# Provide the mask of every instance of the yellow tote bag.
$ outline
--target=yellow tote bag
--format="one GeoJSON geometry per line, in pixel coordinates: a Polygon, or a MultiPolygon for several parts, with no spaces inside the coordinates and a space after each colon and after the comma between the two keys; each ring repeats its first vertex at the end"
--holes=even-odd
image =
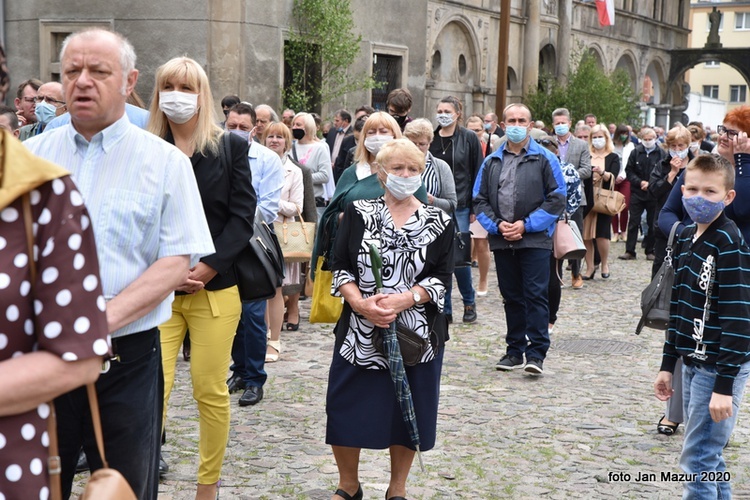
{"type": "Polygon", "coordinates": [[[343,309],[343,299],[339,297],[335,297],[331,295],[331,288],[333,275],[330,270],[322,270],[324,259],[319,257],[317,263],[315,277],[313,284],[313,292],[311,300],[310,323],[334,323],[338,321],[343,309]]]}

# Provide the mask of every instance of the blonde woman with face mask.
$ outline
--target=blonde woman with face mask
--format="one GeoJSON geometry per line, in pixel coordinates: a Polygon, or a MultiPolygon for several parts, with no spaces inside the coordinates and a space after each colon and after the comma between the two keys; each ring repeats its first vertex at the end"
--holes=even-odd
{"type": "MultiPolygon", "coordinates": [[[[395,119],[386,112],[375,112],[368,117],[362,130],[359,142],[356,148],[354,159],[355,163],[345,170],[339,179],[334,196],[319,221],[312,260],[313,278],[318,257],[329,260],[339,222],[347,205],[355,200],[376,198],[383,195],[383,188],[377,179],[378,168],[375,158],[382,147],[389,142],[402,137],[401,131],[395,119]]],[[[423,203],[427,203],[427,193],[422,185],[414,195],[423,203]]]]}
{"type": "MultiPolygon", "coordinates": [[[[601,258],[601,277],[606,280],[611,276],[608,261],[610,244],[612,216],[597,213],[592,210],[593,202],[586,206],[583,237],[587,252],[585,257],[586,269],[582,274],[583,280],[593,280],[597,270],[594,264],[594,246],[595,244],[601,258]]],[[[600,125],[595,125],[591,130],[589,145],[591,155],[592,177],[585,182],[585,187],[592,190],[587,192],[587,199],[594,200],[593,191],[593,186],[601,183],[602,187],[607,189],[615,182],[620,170],[620,158],[614,151],[614,147],[607,129],[600,125]]]]}
{"type": "Polygon", "coordinates": [[[234,134],[229,135],[229,147],[226,151],[223,144],[223,131],[218,126],[207,76],[201,66],[191,58],[181,57],[170,60],[157,70],[148,130],[175,145],[190,158],[202,199],[193,201],[203,205],[216,253],[203,258],[192,267],[183,285],[177,289],[172,307],[172,317],[160,326],[164,377],[164,422],[166,417],[169,398],[174,382],[176,360],[187,330],[191,338],[191,357],[190,368],[194,397],[198,404],[200,427],[198,482],[196,500],[212,499],[216,497],[229,430],[230,416],[230,401],[226,378],[230,362],[230,354],[241,311],[241,304],[232,265],[251,236],[257,198],[251,184],[247,141],[234,134]]]}

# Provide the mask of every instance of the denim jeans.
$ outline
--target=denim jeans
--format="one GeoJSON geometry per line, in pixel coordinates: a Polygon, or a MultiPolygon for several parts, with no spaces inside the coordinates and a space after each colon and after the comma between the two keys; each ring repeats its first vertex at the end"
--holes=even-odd
{"type": "Polygon", "coordinates": [[[242,304],[242,313],[232,347],[232,353],[233,365],[229,368],[242,378],[246,386],[263,387],[267,377],[264,367],[267,345],[267,328],[265,318],[267,300],[260,301],[246,302],[242,304]]]}
{"type": "MultiPolygon", "coordinates": [[[[158,492],[158,470],[164,391],[159,331],[155,328],[146,331],[113,339],[113,351],[119,357],[119,361],[111,361],[109,371],[100,376],[96,384],[106,457],[110,467],[120,471],[129,483],[138,499],[156,500],[158,492]]],[[[63,499],[70,496],[78,456],[82,445],[92,472],[102,467],[93,431],[86,388],[82,387],[61,396],[55,400],[58,426],[58,438],[62,467],[62,481],[63,499]]]]}
{"type": "Polygon", "coordinates": [[[507,355],[522,359],[525,352],[527,360],[534,359],[544,360],[550,344],[548,329],[549,312],[548,297],[548,290],[550,275],[551,250],[536,248],[509,250],[495,250],[494,254],[499,287],[503,298],[507,327],[507,355]]]}
{"type": "MultiPolygon", "coordinates": [[[[475,305],[475,292],[473,288],[472,281],[471,267],[463,267],[461,268],[455,268],[454,272],[463,301],[464,306],[471,305],[475,305]]],[[[454,224],[457,224],[458,230],[462,232],[469,232],[469,208],[456,208],[455,213],[454,224]]],[[[446,314],[452,314],[452,303],[451,299],[452,291],[452,278],[446,290],[444,312],[446,314]]]]}
{"type": "Polygon", "coordinates": [[[731,498],[730,482],[701,481],[701,472],[726,471],[726,466],[722,453],[734,428],[750,370],[750,361],[742,365],[733,385],[733,413],[731,417],[718,423],[712,420],[709,411],[709,403],[712,395],[716,373],[716,367],[695,364],[691,366],[683,365],[683,395],[684,413],[686,418],[683,450],[680,459],[680,466],[686,474],[697,474],[697,480],[683,483],[683,499],[697,499],[710,498],[727,499],[731,498]]]}

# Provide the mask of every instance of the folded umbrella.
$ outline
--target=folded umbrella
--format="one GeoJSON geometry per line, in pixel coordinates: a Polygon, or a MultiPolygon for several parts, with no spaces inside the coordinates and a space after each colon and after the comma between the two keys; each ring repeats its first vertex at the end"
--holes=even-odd
{"type": "MultiPolygon", "coordinates": [[[[420,451],[420,440],[412,395],[403,360],[396,330],[396,321],[383,330],[383,346],[388,364],[391,377],[393,381],[397,400],[401,409],[403,419],[407,427],[411,441],[416,450],[421,470],[424,472],[424,467],[420,451]]],[[[375,280],[377,293],[382,293],[382,272],[383,262],[378,249],[374,244],[369,244],[369,250],[373,275],[375,280]]]]}

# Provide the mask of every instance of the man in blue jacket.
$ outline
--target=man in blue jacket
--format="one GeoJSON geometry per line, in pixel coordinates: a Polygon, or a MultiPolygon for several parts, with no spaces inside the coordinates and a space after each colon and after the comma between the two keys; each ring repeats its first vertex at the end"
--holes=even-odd
{"type": "Polygon", "coordinates": [[[533,125],[529,108],[522,104],[511,104],[504,109],[502,126],[508,141],[484,161],[473,188],[475,217],[487,231],[490,247],[494,254],[500,291],[503,298],[507,325],[507,352],[495,367],[499,370],[507,371],[522,367],[528,374],[537,375],[543,374],[543,362],[550,344],[548,329],[549,312],[548,299],[552,237],[558,219],[565,207],[566,189],[564,178],[557,158],[528,136],[533,125]]]}

